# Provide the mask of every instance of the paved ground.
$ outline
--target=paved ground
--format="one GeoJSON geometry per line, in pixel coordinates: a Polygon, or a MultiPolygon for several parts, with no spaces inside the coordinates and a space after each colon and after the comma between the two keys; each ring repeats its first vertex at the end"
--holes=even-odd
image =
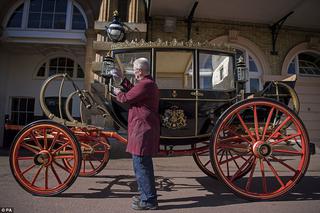
{"type": "MultiPolygon", "coordinates": [[[[248,212],[283,213],[281,212],[299,213],[303,212],[314,213],[318,213],[320,208],[320,153],[312,156],[308,172],[296,188],[286,196],[277,201],[255,202],[249,202],[237,197],[228,191],[221,182],[217,181],[205,176],[196,166],[191,156],[156,158],[154,162],[155,166],[158,195],[160,208],[157,212],[195,212],[199,213],[206,212],[228,212],[233,213],[248,212]]],[[[131,197],[136,194],[137,188],[135,183],[131,166],[131,160],[125,156],[119,159],[111,159],[106,168],[98,176],[89,178],[79,177],[70,188],[60,195],[55,197],[38,197],[30,195],[20,187],[11,174],[8,161],[8,157],[4,151],[0,159],[0,207],[14,207],[14,212],[18,213],[53,212],[74,212],[78,213],[95,212],[135,212],[130,207],[131,197]]]]}

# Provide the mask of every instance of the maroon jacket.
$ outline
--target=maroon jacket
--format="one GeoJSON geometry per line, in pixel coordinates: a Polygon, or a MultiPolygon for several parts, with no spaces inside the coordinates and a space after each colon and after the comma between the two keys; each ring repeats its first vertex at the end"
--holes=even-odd
{"type": "Polygon", "coordinates": [[[159,91],[157,86],[150,75],[147,75],[134,86],[125,78],[121,85],[130,91],[126,92],[120,92],[117,96],[117,101],[129,104],[128,125],[128,143],[126,151],[132,154],[142,156],[153,155],[157,153],[159,149],[160,129],[160,118],[158,113],[159,101],[159,91]]]}

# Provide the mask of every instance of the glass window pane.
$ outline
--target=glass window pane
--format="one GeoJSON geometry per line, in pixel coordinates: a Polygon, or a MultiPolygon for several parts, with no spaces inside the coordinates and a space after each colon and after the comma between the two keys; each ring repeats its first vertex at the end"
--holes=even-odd
{"type": "Polygon", "coordinates": [[[289,64],[288,71],[289,74],[295,74],[296,73],[296,69],[295,60],[291,60],[293,61],[289,64]]]}
{"type": "Polygon", "coordinates": [[[19,6],[15,11],[10,18],[8,22],[7,27],[21,27],[22,23],[22,17],[24,4],[23,4],[19,6]]]}
{"type": "Polygon", "coordinates": [[[56,12],[62,13],[60,12],[65,13],[66,13],[67,9],[67,0],[56,0],[56,4],[55,11],[56,12]]]}
{"type": "Polygon", "coordinates": [[[55,14],[54,17],[54,29],[65,29],[66,25],[66,14],[55,14]]]}
{"type": "Polygon", "coordinates": [[[53,58],[55,59],[51,59],[50,62],[50,66],[57,66],[57,64],[58,58],[53,58]]]}
{"type": "Polygon", "coordinates": [[[251,56],[249,56],[249,71],[252,72],[258,72],[258,69],[255,62],[251,56]]]}
{"type": "Polygon", "coordinates": [[[77,78],[84,78],[84,73],[81,67],[79,66],[81,65],[78,65],[77,72],[77,78]]]}
{"type": "Polygon", "coordinates": [[[259,79],[251,78],[250,81],[250,92],[253,93],[258,92],[259,90],[259,79]]]}
{"type": "Polygon", "coordinates": [[[149,61],[150,64],[150,60],[151,56],[150,52],[136,52],[132,53],[129,52],[125,53],[115,54],[115,61],[116,65],[132,83],[134,83],[133,64],[134,60],[141,57],[147,58],[149,61]]]}
{"type": "Polygon", "coordinates": [[[28,98],[27,107],[27,111],[29,112],[33,112],[34,111],[34,107],[35,99],[31,98],[29,100],[28,98]]]}
{"type": "Polygon", "coordinates": [[[11,120],[12,124],[18,124],[18,122],[19,116],[18,118],[19,113],[17,112],[12,112],[11,115],[11,120]]]}
{"type": "Polygon", "coordinates": [[[33,112],[31,113],[27,113],[26,124],[30,123],[34,121],[34,113],[33,112]]]}
{"type": "Polygon", "coordinates": [[[20,98],[19,109],[20,113],[22,111],[26,111],[27,107],[27,99],[25,98],[20,98]]]}
{"type": "Polygon", "coordinates": [[[72,29],[78,29],[83,30],[81,29],[86,29],[85,21],[84,18],[81,13],[77,7],[73,6],[73,12],[72,25],[72,29]]]}
{"type": "Polygon", "coordinates": [[[53,14],[42,14],[41,23],[41,28],[52,28],[53,16],[53,14]]]}
{"type": "Polygon", "coordinates": [[[11,110],[14,111],[18,111],[19,109],[19,98],[12,98],[11,110]]]}
{"type": "Polygon", "coordinates": [[[73,77],[73,73],[74,69],[72,68],[68,68],[67,67],[66,72],[70,77],[73,77]]]}
{"type": "Polygon", "coordinates": [[[40,26],[40,13],[29,13],[28,24],[28,28],[39,28],[40,26]]]}
{"type": "Polygon", "coordinates": [[[37,73],[37,76],[40,77],[44,77],[45,76],[45,72],[46,64],[45,62],[39,69],[37,73]]]}
{"type": "Polygon", "coordinates": [[[71,59],[67,58],[67,67],[72,67],[73,69],[74,65],[74,61],[71,59]]]}
{"type": "Polygon", "coordinates": [[[42,12],[48,12],[53,13],[54,11],[55,0],[43,0],[43,3],[42,12]]]}
{"type": "Polygon", "coordinates": [[[42,0],[31,0],[30,3],[30,7],[29,11],[32,12],[41,12],[42,0]]]}
{"type": "Polygon", "coordinates": [[[57,68],[55,67],[49,67],[49,76],[55,75],[57,72],[57,68]]]}
{"type": "Polygon", "coordinates": [[[58,61],[58,66],[60,66],[61,68],[61,66],[65,67],[66,65],[66,58],[59,58],[58,61]]]}
{"type": "Polygon", "coordinates": [[[164,89],[194,89],[193,61],[193,51],[156,51],[156,74],[157,78],[156,80],[159,88],[164,89]]]}
{"type": "Polygon", "coordinates": [[[26,113],[24,112],[20,112],[18,116],[19,117],[19,121],[18,124],[21,125],[25,125],[26,123],[26,113]]]}
{"type": "Polygon", "coordinates": [[[218,90],[225,90],[234,89],[234,85],[233,64],[233,60],[231,56],[220,55],[213,53],[199,53],[199,88],[207,90],[211,89],[218,90]]]}

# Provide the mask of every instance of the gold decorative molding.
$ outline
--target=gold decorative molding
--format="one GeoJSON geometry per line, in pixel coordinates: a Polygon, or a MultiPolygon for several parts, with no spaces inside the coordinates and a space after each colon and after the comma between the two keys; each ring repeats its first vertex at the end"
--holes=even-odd
{"type": "Polygon", "coordinates": [[[119,49],[140,48],[179,48],[202,49],[213,50],[217,50],[234,53],[235,49],[230,46],[231,45],[225,43],[223,44],[215,44],[208,41],[202,42],[196,42],[192,40],[186,41],[176,41],[178,40],[174,39],[171,41],[162,41],[160,38],[155,41],[146,42],[146,41],[142,39],[139,41],[135,40],[116,43],[111,44],[111,49],[114,50],[119,49]]]}

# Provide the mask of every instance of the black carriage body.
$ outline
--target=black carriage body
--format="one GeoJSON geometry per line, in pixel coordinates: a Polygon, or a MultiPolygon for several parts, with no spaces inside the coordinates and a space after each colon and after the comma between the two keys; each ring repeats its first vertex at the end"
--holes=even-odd
{"type": "MultiPolygon", "coordinates": [[[[171,47],[153,47],[151,48],[128,48],[116,49],[112,51],[112,56],[114,57],[118,67],[123,71],[128,79],[134,82],[134,78],[132,70],[132,63],[136,58],[143,57],[148,58],[150,62],[151,75],[155,80],[160,90],[160,102],[159,111],[161,122],[161,138],[160,143],[163,145],[191,145],[198,142],[207,141],[211,134],[215,122],[223,112],[226,109],[236,101],[237,95],[237,84],[235,72],[235,55],[233,51],[229,50],[213,50],[197,48],[171,47]]],[[[119,103],[114,96],[110,96],[110,110],[112,111],[113,119],[118,122],[123,128],[127,128],[127,117],[128,105],[119,103]]]]}

